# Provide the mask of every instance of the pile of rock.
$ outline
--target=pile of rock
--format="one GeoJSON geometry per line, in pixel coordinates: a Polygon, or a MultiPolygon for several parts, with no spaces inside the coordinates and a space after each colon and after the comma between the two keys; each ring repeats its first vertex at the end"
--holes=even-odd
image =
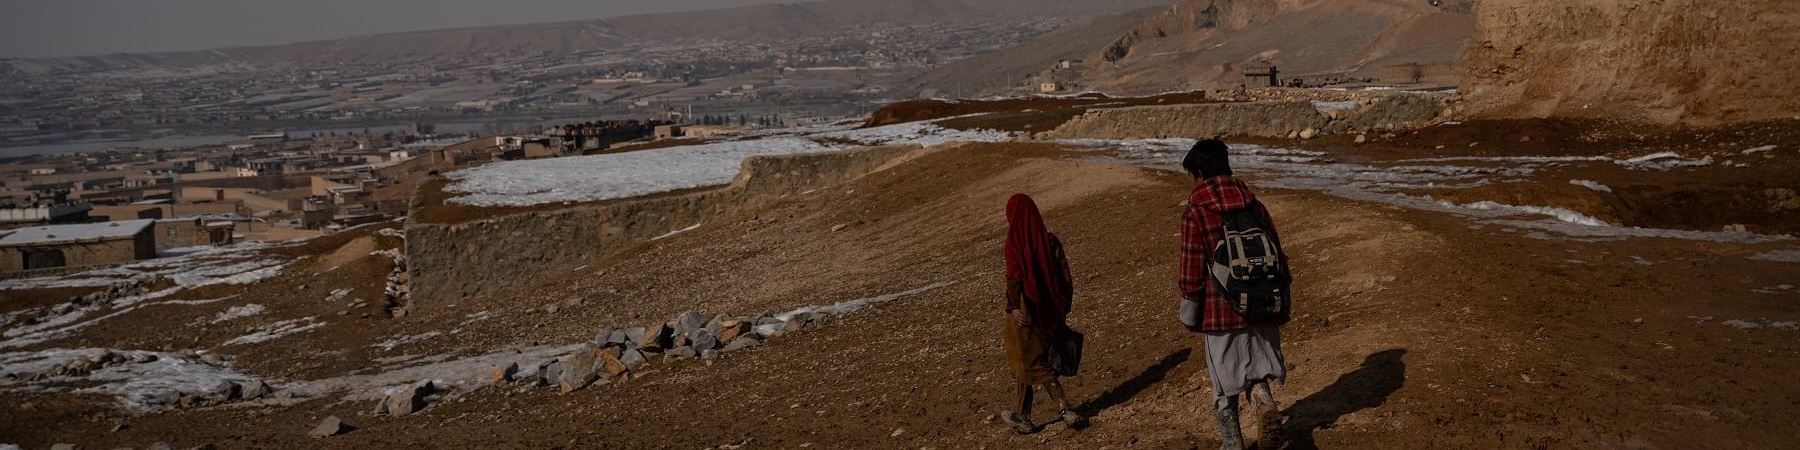
{"type": "MultiPolygon", "coordinates": [[[[172,364],[203,364],[221,367],[226,365],[229,357],[216,354],[209,354],[202,357],[191,354],[161,354],[146,352],[115,352],[111,350],[102,350],[99,354],[79,356],[41,371],[27,374],[7,373],[0,377],[28,382],[39,382],[50,381],[54,378],[71,378],[88,377],[105,368],[133,364],[147,364],[167,360],[172,364]]],[[[209,392],[169,392],[144,399],[147,406],[208,406],[236,401],[251,400],[272,396],[275,392],[274,387],[259,379],[241,381],[223,380],[209,392]]]]}
{"type": "Polygon", "coordinates": [[[405,307],[408,303],[410,295],[410,275],[406,255],[397,249],[376,252],[392,258],[395,264],[393,269],[387,277],[384,292],[387,307],[393,317],[404,317],[406,313],[405,307]]]}
{"type": "Polygon", "coordinates": [[[106,305],[117,300],[144,295],[174,286],[174,282],[167,277],[157,276],[140,276],[131,279],[111,284],[107,289],[72,298],[70,302],[60,304],[44,310],[40,313],[26,317],[21,321],[23,325],[35,325],[50,319],[67,315],[76,311],[99,305],[106,305]]]}
{"type": "Polygon", "coordinates": [[[517,363],[497,370],[488,379],[495,384],[514,383],[535,387],[557,386],[561,392],[568,393],[591,386],[623,382],[640,373],[653,357],[659,356],[666,362],[684,359],[698,359],[709,363],[727,353],[760,347],[765,339],[796,331],[825,320],[830,316],[805,312],[790,313],[778,316],[766,314],[746,317],[716,316],[709,318],[700,312],[688,311],[668,322],[642,327],[603,330],[576,351],[551,361],[540,363],[523,373],[517,363]]]}

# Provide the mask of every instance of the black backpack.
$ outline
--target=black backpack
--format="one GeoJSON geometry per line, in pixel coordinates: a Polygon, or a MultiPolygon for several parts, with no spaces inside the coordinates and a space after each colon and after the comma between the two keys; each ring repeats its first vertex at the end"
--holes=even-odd
{"type": "Polygon", "coordinates": [[[1285,322],[1291,312],[1291,279],[1278,238],[1259,213],[1263,206],[1258,201],[1243,210],[1222,213],[1223,234],[1212,254],[1209,271],[1232,309],[1252,322],[1285,322]]]}

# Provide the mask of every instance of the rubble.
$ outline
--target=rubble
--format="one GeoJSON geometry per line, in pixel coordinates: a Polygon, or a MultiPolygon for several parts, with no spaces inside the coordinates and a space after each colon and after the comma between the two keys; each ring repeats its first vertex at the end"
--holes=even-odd
{"type": "Polygon", "coordinates": [[[569,355],[563,359],[563,369],[558,379],[558,384],[562,393],[566,394],[585,388],[599,379],[596,369],[598,350],[589,345],[584,347],[569,355]]]}
{"type": "Polygon", "coordinates": [[[403,416],[413,414],[427,407],[427,397],[437,392],[432,382],[427,380],[403,388],[399,391],[388,395],[383,401],[384,408],[378,407],[377,411],[381,411],[388,415],[403,416]]]}

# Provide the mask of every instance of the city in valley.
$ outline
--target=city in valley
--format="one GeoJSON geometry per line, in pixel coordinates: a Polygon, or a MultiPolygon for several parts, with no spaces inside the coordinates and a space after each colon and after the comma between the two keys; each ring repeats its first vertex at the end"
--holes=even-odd
{"type": "Polygon", "coordinates": [[[0,308],[0,449],[457,448],[1221,448],[1785,449],[1799,438],[1800,358],[1800,80],[1784,75],[1800,65],[1800,8],[1788,1],[1314,0],[885,0],[641,2],[614,0],[241,2],[99,0],[0,7],[0,308]]]}

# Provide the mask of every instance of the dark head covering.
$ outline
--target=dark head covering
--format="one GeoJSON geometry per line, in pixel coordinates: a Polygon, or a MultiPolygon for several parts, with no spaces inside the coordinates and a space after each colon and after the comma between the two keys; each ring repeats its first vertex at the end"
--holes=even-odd
{"type": "Polygon", "coordinates": [[[1042,330],[1055,330],[1065,326],[1066,316],[1071,309],[1072,289],[1060,243],[1054,235],[1048,232],[1040,212],[1032,198],[1024,194],[1014,194],[1007,204],[1008,235],[1004,248],[1008,279],[1022,281],[1024,294],[1023,307],[1033,322],[1033,327],[1042,330]]]}

